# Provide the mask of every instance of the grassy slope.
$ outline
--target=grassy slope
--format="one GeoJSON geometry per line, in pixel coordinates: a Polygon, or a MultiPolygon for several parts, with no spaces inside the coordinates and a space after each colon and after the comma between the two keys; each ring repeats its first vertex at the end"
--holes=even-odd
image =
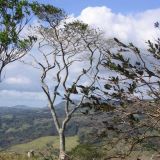
{"type": "MultiPolygon", "coordinates": [[[[46,136],[48,137],[43,137],[39,138],[27,143],[16,145],[9,148],[9,151],[13,151],[19,153],[27,152],[28,151],[32,149],[37,150],[43,150],[48,144],[53,145],[53,148],[58,149],[59,145],[59,140],[58,136],[46,136]]],[[[78,138],[77,136],[73,136],[71,137],[67,137],[66,140],[66,150],[69,151],[73,148],[78,145],[78,138]]]]}

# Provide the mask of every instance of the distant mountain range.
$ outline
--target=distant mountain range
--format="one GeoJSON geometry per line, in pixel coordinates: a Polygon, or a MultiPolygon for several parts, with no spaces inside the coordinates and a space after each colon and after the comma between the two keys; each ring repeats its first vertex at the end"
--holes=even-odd
{"type": "Polygon", "coordinates": [[[0,107],[0,147],[3,148],[16,144],[26,142],[42,136],[51,135],[55,135],[56,133],[52,120],[51,115],[49,109],[45,108],[33,108],[25,106],[16,106],[12,107],[0,107]]]}
{"type": "MultiPolygon", "coordinates": [[[[22,143],[27,142],[36,138],[38,138],[44,136],[52,136],[57,135],[57,134],[52,118],[49,108],[45,107],[41,108],[24,106],[25,105],[16,105],[18,106],[8,107],[0,106],[0,148],[6,148],[13,145],[22,143]]],[[[65,113],[63,109],[64,103],[63,101],[56,106],[57,110],[57,114],[60,120],[63,118],[65,113]]],[[[74,126],[72,121],[72,124],[68,126],[69,130],[65,133],[68,135],[72,135],[70,136],[77,134],[77,128],[75,124],[74,126]]]]}
{"type": "MultiPolygon", "coordinates": [[[[6,148],[16,144],[24,143],[35,139],[44,136],[52,136],[57,135],[57,134],[52,118],[49,108],[45,107],[41,108],[24,106],[25,105],[16,105],[18,106],[8,107],[0,107],[0,148],[6,148]]],[[[93,129],[97,125],[99,129],[102,124],[100,124],[104,118],[104,116],[100,116],[97,114],[94,118],[96,117],[100,120],[98,122],[96,118],[94,121],[92,116],[89,116],[81,113],[81,112],[86,113],[82,110],[75,113],[76,116],[73,117],[71,122],[68,124],[67,128],[66,135],[71,136],[77,135],[81,136],[85,129],[88,133],[88,131],[93,129]]],[[[65,114],[64,109],[64,102],[60,102],[56,107],[56,110],[60,121],[62,120],[65,114]]]]}

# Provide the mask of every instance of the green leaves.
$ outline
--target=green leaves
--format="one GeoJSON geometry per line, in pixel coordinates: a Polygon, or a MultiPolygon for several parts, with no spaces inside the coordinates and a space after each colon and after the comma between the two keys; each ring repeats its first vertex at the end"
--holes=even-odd
{"type": "Polygon", "coordinates": [[[5,48],[9,48],[6,46],[10,45],[15,44],[18,42],[19,36],[19,32],[23,29],[22,26],[24,20],[24,25],[27,20],[27,16],[30,12],[29,11],[29,4],[27,1],[21,0],[13,0],[15,1],[6,0],[8,1],[0,0],[0,17],[1,15],[0,24],[1,24],[0,29],[0,40],[1,46],[2,44],[5,48]],[[26,13],[25,11],[27,10],[28,12],[26,13]]]}
{"type": "Polygon", "coordinates": [[[28,39],[23,39],[25,40],[20,40],[19,43],[19,48],[24,49],[26,49],[28,47],[29,41],[28,39]]]}
{"type": "Polygon", "coordinates": [[[126,45],[118,40],[117,38],[114,38],[114,40],[118,45],[123,47],[126,48],[127,48],[127,45],[126,45]]]}
{"type": "Polygon", "coordinates": [[[18,42],[18,46],[20,49],[25,50],[29,48],[30,48],[31,45],[35,42],[36,42],[37,38],[33,36],[29,36],[27,39],[19,40],[18,42]]]}
{"type": "Polygon", "coordinates": [[[76,29],[82,31],[86,31],[88,27],[88,24],[86,24],[77,20],[77,21],[72,22],[67,24],[67,27],[69,27],[73,29],[76,29]]]}
{"type": "Polygon", "coordinates": [[[128,91],[133,94],[134,90],[136,89],[137,85],[135,81],[134,80],[132,84],[129,84],[128,91]]]}
{"type": "Polygon", "coordinates": [[[11,39],[10,40],[8,31],[3,31],[1,32],[0,33],[0,45],[4,46],[4,44],[7,45],[10,43],[11,39]]]}
{"type": "Polygon", "coordinates": [[[118,76],[116,77],[111,77],[109,81],[113,82],[114,84],[118,84],[119,80],[118,76]]]}
{"type": "Polygon", "coordinates": [[[78,92],[75,84],[73,84],[71,88],[68,88],[68,92],[74,94],[78,94],[78,92]]]}
{"type": "Polygon", "coordinates": [[[32,3],[30,5],[32,9],[32,10],[37,17],[42,20],[45,21],[52,23],[56,23],[55,24],[59,23],[64,19],[66,15],[64,11],[62,9],[55,7],[51,5],[48,5],[40,4],[36,2],[32,3]]]}
{"type": "Polygon", "coordinates": [[[147,43],[149,47],[148,50],[155,58],[159,60],[160,58],[160,39],[159,39],[155,42],[157,43],[152,43],[149,39],[147,43]]]}
{"type": "Polygon", "coordinates": [[[78,85],[77,87],[81,88],[81,93],[85,93],[83,94],[88,95],[91,89],[92,88],[86,87],[88,86],[78,85]]]}

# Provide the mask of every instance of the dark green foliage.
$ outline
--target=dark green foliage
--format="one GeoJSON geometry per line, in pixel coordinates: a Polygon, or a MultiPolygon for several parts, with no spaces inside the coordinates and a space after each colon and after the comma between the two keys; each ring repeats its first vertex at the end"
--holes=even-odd
{"type": "Polygon", "coordinates": [[[110,84],[106,84],[104,85],[105,89],[106,89],[110,90],[112,87],[110,84]]]}
{"type": "Polygon", "coordinates": [[[0,3],[0,17],[1,15],[0,22],[1,26],[0,27],[0,45],[5,48],[7,48],[11,45],[17,46],[20,40],[20,33],[23,29],[23,28],[29,21],[29,17],[31,13],[30,7],[28,1],[24,0],[16,0],[12,1],[8,0],[1,0],[0,3]]]}
{"type": "Polygon", "coordinates": [[[76,88],[76,85],[74,83],[70,89],[69,87],[67,91],[70,93],[74,94],[78,94],[78,92],[76,88]]]}
{"type": "Polygon", "coordinates": [[[40,19],[44,21],[46,21],[53,25],[57,25],[60,21],[64,19],[66,16],[65,12],[61,9],[48,4],[49,5],[40,4],[37,2],[33,2],[35,3],[30,4],[31,7],[34,12],[35,15],[40,19]]]}
{"type": "Polygon", "coordinates": [[[72,160],[76,159],[81,160],[87,160],[100,159],[101,157],[100,151],[97,151],[97,149],[91,145],[87,144],[81,144],[83,145],[79,145],[75,148],[69,153],[71,157],[72,160]]]}
{"type": "Polygon", "coordinates": [[[30,21],[32,16],[31,14],[33,13],[30,4],[27,0],[0,0],[0,81],[1,79],[1,75],[4,67],[10,63],[17,60],[21,58],[30,50],[37,39],[32,35],[31,35],[27,37],[26,35],[22,35],[22,32],[27,25],[30,21]]]}
{"type": "Polygon", "coordinates": [[[81,88],[81,93],[85,93],[83,94],[88,95],[91,89],[92,88],[86,87],[88,86],[78,85],[77,87],[81,88]]]}
{"type": "MultiPolygon", "coordinates": [[[[81,32],[85,32],[88,28],[89,26],[86,24],[82,22],[78,21],[74,21],[74,22],[69,23],[65,25],[66,29],[70,29],[69,28],[73,30],[76,30],[81,32]]],[[[85,74],[85,70],[83,70],[84,72],[85,74]]]]}
{"type": "Polygon", "coordinates": [[[51,5],[48,5],[40,4],[37,2],[31,2],[27,0],[0,0],[0,79],[3,70],[6,65],[19,59],[26,55],[36,41],[37,39],[35,35],[25,35],[23,32],[26,26],[27,27],[31,22],[33,17],[44,21],[48,21],[53,24],[57,24],[57,22],[59,22],[64,19],[65,15],[64,11],[51,5]]]}
{"type": "Polygon", "coordinates": [[[128,90],[132,95],[133,93],[136,88],[136,84],[134,80],[132,84],[129,84],[128,90]]]}

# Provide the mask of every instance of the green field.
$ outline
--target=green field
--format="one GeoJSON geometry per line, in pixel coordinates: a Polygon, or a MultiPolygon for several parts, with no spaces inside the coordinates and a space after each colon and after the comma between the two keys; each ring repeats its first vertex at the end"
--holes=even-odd
{"type": "MultiPolygon", "coordinates": [[[[47,145],[49,145],[53,147],[53,151],[55,151],[59,146],[59,140],[58,136],[46,136],[48,137],[43,137],[39,138],[27,143],[16,145],[11,147],[6,151],[0,153],[0,160],[27,160],[27,152],[32,149],[36,151],[36,157],[30,159],[33,160],[39,160],[42,158],[40,154],[38,154],[39,152],[47,154],[45,156],[47,157],[48,154],[46,151],[47,145]]],[[[67,137],[66,140],[66,150],[69,151],[73,151],[69,153],[72,154],[70,155],[79,159],[80,160],[84,160],[84,157],[88,156],[91,157],[92,155],[99,154],[99,157],[97,157],[97,160],[102,160],[109,155],[106,154],[105,151],[101,152],[102,148],[98,150],[94,150],[94,148],[85,148],[84,147],[79,150],[76,152],[72,150],[72,149],[76,147],[79,143],[79,140],[77,136],[73,136],[71,137],[67,137]]],[[[143,160],[150,160],[154,152],[148,151],[144,151],[143,153],[140,151],[134,151],[130,156],[125,159],[126,160],[135,160],[138,158],[142,159],[143,160]]],[[[55,160],[56,160],[57,154],[50,152],[48,153],[51,154],[53,155],[55,160]]],[[[120,160],[120,158],[116,158],[116,160],[120,160]]],[[[86,160],[90,160],[89,158],[86,160]]]]}
{"type": "MultiPolygon", "coordinates": [[[[45,149],[47,146],[48,145],[52,145],[54,149],[58,149],[59,147],[59,140],[58,136],[46,136],[48,137],[43,137],[39,138],[27,143],[21,144],[16,145],[9,148],[8,151],[11,151],[19,153],[24,153],[32,149],[35,150],[39,150],[37,151],[45,149]]],[[[66,150],[69,151],[73,148],[77,146],[79,144],[78,139],[78,137],[77,136],[73,136],[71,137],[67,137],[66,140],[66,150]]]]}

